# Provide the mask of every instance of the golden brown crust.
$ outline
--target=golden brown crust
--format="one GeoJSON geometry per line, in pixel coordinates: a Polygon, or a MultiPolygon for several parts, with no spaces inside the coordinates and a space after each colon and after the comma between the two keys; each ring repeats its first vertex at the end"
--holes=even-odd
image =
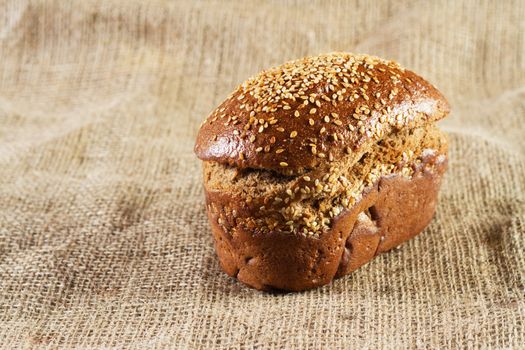
{"type": "MultiPolygon", "coordinates": [[[[243,205],[227,194],[207,192],[208,215],[215,241],[216,250],[222,267],[227,274],[256,289],[298,291],[327,284],[334,278],[346,275],[366,263],[379,253],[389,250],[420,233],[433,218],[441,177],[447,167],[442,155],[432,168],[421,165],[416,173],[410,179],[400,175],[394,175],[380,178],[372,187],[367,189],[362,198],[352,209],[343,212],[333,221],[332,228],[319,237],[298,235],[292,235],[280,231],[256,232],[242,224],[237,215],[246,216],[251,214],[245,212],[234,215],[228,210],[234,206],[236,211],[242,211],[243,205]]],[[[431,161],[435,162],[438,156],[436,154],[431,161]]]]}
{"type": "Polygon", "coordinates": [[[396,63],[365,55],[354,55],[346,53],[334,53],[293,61],[261,73],[243,84],[207,118],[197,136],[195,151],[199,158],[243,168],[267,169],[290,174],[297,173],[340,159],[346,154],[355,152],[365,145],[375,142],[385,135],[402,128],[412,128],[433,122],[444,117],[449,111],[448,103],[438,90],[418,75],[402,68],[396,63]]]}

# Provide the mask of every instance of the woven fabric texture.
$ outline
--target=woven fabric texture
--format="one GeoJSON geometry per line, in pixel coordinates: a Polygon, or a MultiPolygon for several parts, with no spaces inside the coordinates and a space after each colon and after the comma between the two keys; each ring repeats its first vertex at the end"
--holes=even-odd
{"type": "Polygon", "coordinates": [[[172,1],[0,1],[0,348],[130,349],[169,348],[194,349],[249,348],[301,349],[520,348],[525,342],[525,1],[172,1]],[[260,70],[302,56],[333,51],[367,53],[393,59],[431,81],[449,98],[453,112],[441,125],[450,135],[450,161],[435,219],[424,233],[396,250],[380,256],[351,275],[323,288],[295,294],[271,294],[248,289],[223,273],[219,267],[205,213],[200,164],[191,150],[200,123],[237,85],[260,70]]]}

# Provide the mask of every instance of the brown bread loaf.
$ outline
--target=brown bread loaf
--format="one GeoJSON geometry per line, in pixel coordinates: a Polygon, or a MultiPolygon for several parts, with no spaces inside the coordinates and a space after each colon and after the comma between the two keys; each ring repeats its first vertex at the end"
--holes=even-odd
{"type": "Polygon", "coordinates": [[[254,288],[298,291],[326,284],[334,278],[350,273],[380,253],[391,249],[421,232],[431,220],[434,213],[441,178],[446,168],[447,154],[447,138],[434,123],[448,114],[449,108],[446,100],[438,90],[413,72],[404,69],[396,63],[371,56],[345,53],[333,53],[298,60],[264,71],[240,85],[202,124],[197,137],[195,152],[204,163],[204,182],[208,215],[221,266],[229,275],[254,288]]]}

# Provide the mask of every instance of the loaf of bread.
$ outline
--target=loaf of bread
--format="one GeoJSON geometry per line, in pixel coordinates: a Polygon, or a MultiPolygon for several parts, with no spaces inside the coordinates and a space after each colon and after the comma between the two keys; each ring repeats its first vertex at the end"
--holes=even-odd
{"type": "Polygon", "coordinates": [[[449,106],[442,94],[424,79],[394,62],[371,56],[346,53],[332,53],[292,61],[262,72],[239,86],[200,126],[194,151],[203,162],[204,182],[207,211],[220,264],[227,274],[256,289],[298,291],[323,285],[360,267],[378,254],[389,250],[420,233],[430,222],[434,214],[440,182],[447,163],[447,137],[434,123],[448,114],[449,106]]]}

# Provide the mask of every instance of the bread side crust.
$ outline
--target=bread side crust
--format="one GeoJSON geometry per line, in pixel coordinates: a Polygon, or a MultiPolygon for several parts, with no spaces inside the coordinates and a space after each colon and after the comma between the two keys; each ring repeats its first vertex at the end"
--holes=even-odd
{"type": "Polygon", "coordinates": [[[277,231],[261,232],[255,227],[247,227],[236,219],[243,207],[230,194],[216,191],[206,191],[206,200],[209,218],[217,252],[221,266],[226,273],[253,288],[261,290],[272,290],[299,291],[316,287],[330,283],[333,279],[348,274],[365,264],[378,254],[390,250],[420,233],[429,223],[434,215],[441,179],[447,165],[446,156],[442,154],[431,154],[418,167],[410,179],[400,174],[394,174],[380,178],[364,191],[361,199],[351,208],[340,213],[333,221],[331,228],[318,237],[291,234],[277,231]],[[427,167],[425,163],[432,163],[433,167],[427,167]],[[234,207],[234,212],[227,209],[234,207]]]}

